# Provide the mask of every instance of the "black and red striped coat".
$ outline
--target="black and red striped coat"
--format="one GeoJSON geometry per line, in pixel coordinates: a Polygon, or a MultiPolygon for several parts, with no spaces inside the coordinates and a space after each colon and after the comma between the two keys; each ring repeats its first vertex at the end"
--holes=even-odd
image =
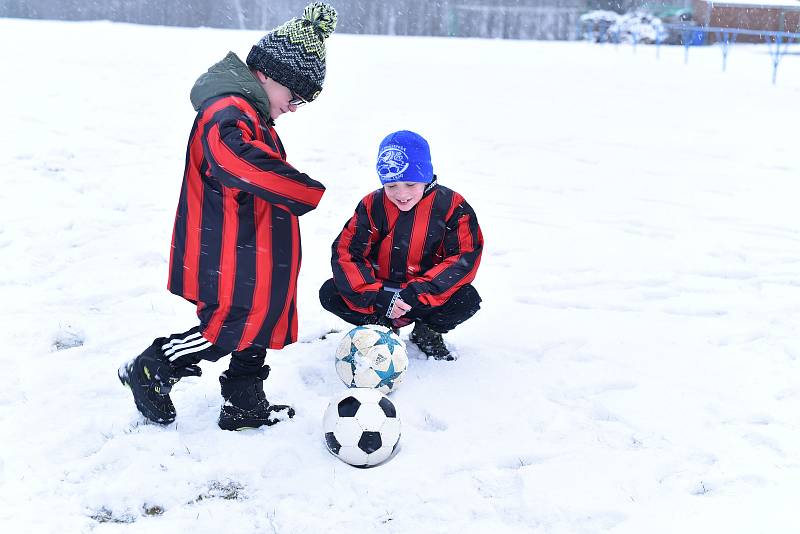
{"type": "Polygon", "coordinates": [[[298,217],[318,206],[325,186],[287,164],[285,150],[270,121],[261,116],[247,99],[238,95],[224,95],[207,100],[200,108],[190,135],[184,177],[173,232],[168,288],[172,292],[196,304],[203,335],[209,341],[228,350],[241,350],[252,345],[277,349],[297,340],[296,286],[301,260],[301,243],[298,217]]]}
{"type": "Polygon", "coordinates": [[[407,212],[400,211],[386,196],[383,189],[372,192],[361,200],[354,213],[332,245],[332,259],[333,279],[337,290],[349,308],[357,312],[367,314],[383,311],[381,297],[384,287],[400,288],[400,297],[413,307],[429,308],[441,306],[461,287],[473,281],[480,263],[483,244],[483,237],[474,211],[460,194],[438,184],[434,180],[416,206],[407,212]]]}

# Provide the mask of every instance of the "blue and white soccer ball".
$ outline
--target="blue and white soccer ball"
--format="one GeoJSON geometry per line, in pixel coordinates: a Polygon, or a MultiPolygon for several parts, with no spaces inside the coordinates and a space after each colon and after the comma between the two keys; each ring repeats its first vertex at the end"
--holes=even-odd
{"type": "Polygon", "coordinates": [[[323,423],[326,445],[329,451],[343,461],[357,467],[369,467],[374,466],[388,459],[396,449],[401,433],[401,423],[393,403],[383,394],[376,389],[352,388],[331,400],[323,418],[323,423]]]}
{"type": "Polygon", "coordinates": [[[357,326],[344,335],[337,349],[335,366],[338,375],[348,387],[376,388],[385,394],[393,391],[402,380],[404,374],[408,367],[408,357],[405,344],[390,328],[376,325],[357,326]]]}

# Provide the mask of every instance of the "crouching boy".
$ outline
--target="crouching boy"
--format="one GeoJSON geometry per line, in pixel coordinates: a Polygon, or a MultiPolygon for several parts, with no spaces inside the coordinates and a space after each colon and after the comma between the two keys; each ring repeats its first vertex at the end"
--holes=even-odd
{"type": "Polygon", "coordinates": [[[320,290],[320,302],[325,309],[354,325],[379,324],[396,329],[415,323],[409,338],[429,357],[442,360],[455,359],[441,336],[475,314],[480,307],[481,298],[471,284],[479,267],[483,244],[483,237],[474,211],[460,194],[438,183],[432,167],[429,145],[423,137],[411,131],[399,131],[388,135],[380,144],[376,168],[383,187],[365,196],[332,245],[333,278],[324,283],[320,290]]]}

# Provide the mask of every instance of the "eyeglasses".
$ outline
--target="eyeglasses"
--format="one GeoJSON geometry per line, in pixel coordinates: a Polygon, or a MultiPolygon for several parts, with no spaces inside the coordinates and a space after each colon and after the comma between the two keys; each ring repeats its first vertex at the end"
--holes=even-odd
{"type": "Polygon", "coordinates": [[[292,97],[290,101],[289,100],[289,104],[298,107],[302,106],[308,103],[305,99],[300,96],[293,91],[291,91],[291,95],[292,97]]]}

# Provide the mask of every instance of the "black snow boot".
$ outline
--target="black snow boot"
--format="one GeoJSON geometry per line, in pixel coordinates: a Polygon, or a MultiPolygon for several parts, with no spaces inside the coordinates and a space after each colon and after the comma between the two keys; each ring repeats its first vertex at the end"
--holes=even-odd
{"type": "Polygon", "coordinates": [[[417,345],[419,349],[429,357],[439,360],[453,361],[455,358],[446,346],[444,342],[442,334],[431,329],[420,321],[416,321],[409,338],[410,341],[417,345]]]}
{"type": "Polygon", "coordinates": [[[222,430],[241,430],[249,428],[257,428],[264,425],[270,426],[278,422],[291,418],[296,414],[291,406],[269,404],[263,389],[263,383],[269,373],[269,366],[263,366],[258,374],[231,378],[224,372],[220,377],[221,390],[224,401],[220,413],[218,424],[222,430]]]}
{"type": "Polygon", "coordinates": [[[195,364],[177,367],[172,365],[160,349],[161,341],[157,340],[138,357],[123,364],[118,370],[118,376],[123,385],[127,386],[131,389],[137,409],[145,417],[149,420],[164,425],[172,423],[176,417],[176,411],[169,395],[173,385],[185,376],[201,376],[201,368],[195,364]]]}

